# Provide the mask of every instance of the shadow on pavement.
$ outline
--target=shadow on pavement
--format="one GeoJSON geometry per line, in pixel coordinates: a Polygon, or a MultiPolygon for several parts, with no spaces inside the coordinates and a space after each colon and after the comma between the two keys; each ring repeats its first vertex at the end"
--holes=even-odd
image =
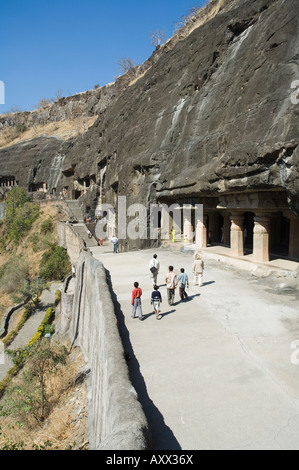
{"type": "MultiPolygon", "coordinates": [[[[106,268],[107,283],[111,294],[111,296],[114,306],[119,328],[120,335],[123,343],[125,357],[127,361],[131,381],[136,391],[149,425],[152,436],[154,450],[181,450],[181,447],[170,428],[165,423],[163,416],[148,395],[145,381],[141,373],[139,362],[135,356],[133,347],[130,340],[130,334],[125,324],[124,314],[121,309],[121,306],[113,289],[110,273],[106,268]]],[[[172,313],[174,310],[162,314],[164,315],[172,313]]],[[[153,313],[146,315],[146,317],[153,315],[153,313]]]]}
{"type": "Polygon", "coordinates": [[[185,303],[183,302],[188,302],[201,295],[199,292],[198,294],[188,295],[188,297],[183,300],[181,300],[175,303],[176,304],[178,304],[182,302],[185,303]]]}

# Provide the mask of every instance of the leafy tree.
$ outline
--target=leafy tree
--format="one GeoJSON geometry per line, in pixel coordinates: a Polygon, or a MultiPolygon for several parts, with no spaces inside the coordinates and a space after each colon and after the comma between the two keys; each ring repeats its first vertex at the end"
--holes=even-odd
{"type": "Polygon", "coordinates": [[[8,194],[6,200],[6,214],[5,218],[6,228],[6,236],[17,244],[21,238],[28,233],[36,219],[38,218],[40,210],[38,206],[32,202],[30,200],[25,191],[21,188],[13,188],[8,194]]]}
{"type": "Polygon", "coordinates": [[[43,254],[40,264],[40,275],[44,281],[61,280],[65,278],[71,270],[71,266],[70,259],[66,250],[62,247],[59,246],[55,243],[50,245],[49,249],[43,254]]]}
{"type": "Polygon", "coordinates": [[[59,365],[65,365],[68,353],[64,346],[58,347],[53,347],[47,338],[43,338],[32,345],[16,351],[7,351],[15,364],[20,364],[20,356],[26,364],[21,382],[16,385],[12,385],[7,391],[3,407],[5,413],[12,414],[22,421],[28,423],[31,416],[38,422],[43,422],[50,411],[51,407],[49,399],[50,395],[47,385],[47,381],[51,375],[54,375],[59,365]]]}
{"type": "Polygon", "coordinates": [[[44,235],[48,233],[53,231],[53,223],[51,219],[46,219],[42,224],[41,226],[40,233],[44,235]]]}
{"type": "Polygon", "coordinates": [[[6,199],[6,218],[9,212],[12,212],[14,215],[14,212],[17,208],[30,200],[25,190],[19,187],[15,187],[7,194],[6,199]]]}
{"type": "Polygon", "coordinates": [[[13,301],[18,304],[18,303],[22,303],[27,304],[27,308],[30,312],[34,307],[36,303],[36,300],[44,287],[36,280],[28,280],[28,278],[18,290],[16,294],[13,297],[13,301]]]}

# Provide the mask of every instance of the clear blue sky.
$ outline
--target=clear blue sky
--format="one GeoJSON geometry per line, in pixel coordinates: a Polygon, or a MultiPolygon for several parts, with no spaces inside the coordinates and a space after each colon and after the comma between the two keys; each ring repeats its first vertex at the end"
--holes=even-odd
{"type": "Polygon", "coordinates": [[[187,15],[191,8],[206,5],[206,0],[65,0],[1,0],[0,9],[0,31],[1,35],[0,56],[0,80],[5,84],[5,103],[0,105],[0,114],[16,106],[23,110],[31,111],[42,98],[52,99],[56,97],[59,89],[66,96],[92,89],[96,83],[102,86],[113,81],[121,73],[117,60],[129,57],[137,64],[143,63],[152,53],[154,49],[151,43],[150,32],[157,30],[164,30],[166,38],[172,37],[175,22],[183,15],[187,15]]]}

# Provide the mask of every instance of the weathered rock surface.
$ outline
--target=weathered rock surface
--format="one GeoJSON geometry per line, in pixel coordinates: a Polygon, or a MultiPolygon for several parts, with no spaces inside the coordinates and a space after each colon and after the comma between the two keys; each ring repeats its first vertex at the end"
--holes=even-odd
{"type": "Polygon", "coordinates": [[[109,189],[117,185],[120,194],[132,195],[132,199],[144,202],[155,197],[173,197],[234,191],[246,188],[265,188],[284,187],[287,191],[293,210],[298,211],[298,106],[291,103],[291,83],[299,76],[298,61],[298,3],[292,0],[282,1],[257,0],[238,2],[234,9],[220,13],[213,19],[201,26],[167,53],[133,86],[126,90],[86,134],[84,139],[78,139],[64,161],[64,169],[75,167],[75,178],[79,179],[98,172],[97,165],[107,164],[106,177],[106,192],[109,200],[109,189]]]}
{"type": "Polygon", "coordinates": [[[104,195],[107,202],[113,203],[116,195],[127,195],[129,204],[135,202],[143,203],[233,192],[252,189],[282,189],[286,191],[290,207],[295,214],[299,214],[298,138],[298,123],[299,105],[292,102],[292,85],[299,77],[299,40],[298,31],[299,5],[297,0],[236,0],[225,3],[216,16],[203,24],[171,48],[166,47],[151,61],[150,68],[138,80],[127,87],[99,111],[99,118],[88,131],[73,142],[62,143],[52,139],[40,150],[41,139],[36,139],[37,147],[34,151],[35,141],[0,151],[0,175],[8,170],[8,165],[24,173],[25,178],[20,178],[21,184],[27,184],[29,169],[39,164],[39,179],[48,180],[55,157],[65,155],[61,161],[62,177],[58,182],[61,188],[67,187],[69,193],[86,180],[88,188],[83,200],[88,205],[95,208],[99,195],[104,195]],[[45,157],[52,154],[52,163],[45,157]]]}
{"type": "Polygon", "coordinates": [[[61,176],[61,168],[66,152],[73,143],[61,140],[57,138],[40,136],[42,137],[23,142],[12,147],[5,148],[0,151],[0,176],[13,176],[20,186],[24,187],[30,191],[35,191],[42,187],[43,183],[47,182],[47,187],[50,192],[55,188],[59,187],[61,176]]]}

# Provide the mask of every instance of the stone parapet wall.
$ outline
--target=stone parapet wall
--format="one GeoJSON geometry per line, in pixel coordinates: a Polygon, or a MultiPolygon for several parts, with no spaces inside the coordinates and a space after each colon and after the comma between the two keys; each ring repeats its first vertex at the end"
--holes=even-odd
{"type": "Polygon", "coordinates": [[[138,399],[137,393],[130,380],[114,307],[107,281],[105,268],[101,262],[93,258],[90,252],[80,249],[81,241],[69,225],[60,223],[58,229],[58,235],[59,241],[68,251],[73,261],[77,256],[76,269],[76,278],[72,280],[73,285],[71,295],[64,291],[61,296],[68,296],[66,300],[67,309],[64,313],[63,300],[61,306],[61,316],[63,321],[69,323],[68,333],[73,344],[80,346],[91,371],[88,378],[89,398],[89,420],[90,449],[95,450],[142,450],[149,449],[151,445],[151,437],[146,418],[138,399]],[[69,316],[71,298],[73,298],[71,318],[69,316]]]}
{"type": "Polygon", "coordinates": [[[57,226],[58,245],[64,247],[68,252],[72,264],[76,265],[79,258],[79,254],[83,247],[83,241],[78,236],[73,229],[72,225],[68,223],[63,222],[59,222],[57,226]]]}

